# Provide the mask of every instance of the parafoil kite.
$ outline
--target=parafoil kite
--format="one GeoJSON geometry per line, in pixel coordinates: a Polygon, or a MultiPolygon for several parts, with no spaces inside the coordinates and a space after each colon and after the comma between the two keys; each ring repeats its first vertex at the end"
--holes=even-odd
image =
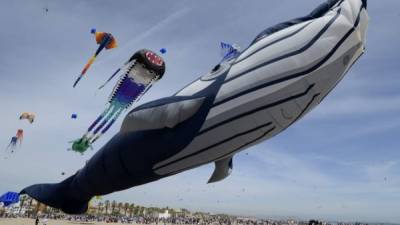
{"type": "Polygon", "coordinates": [[[91,65],[99,54],[104,48],[109,49],[111,49],[117,47],[117,43],[116,40],[111,33],[101,32],[96,32],[96,29],[91,29],[91,33],[95,35],[95,37],[96,41],[99,46],[97,50],[94,55],[93,55],[85,66],[81,73],[73,85],[74,88],[77,84],[85,74],[91,65]]]}
{"type": "Polygon", "coordinates": [[[74,113],[74,114],[71,115],[71,119],[77,119],[78,115],[74,113]]]}
{"type": "Polygon", "coordinates": [[[124,110],[125,110],[129,107],[151,88],[152,85],[162,77],[165,71],[165,64],[162,58],[152,51],[144,49],[137,52],[120,68],[112,75],[100,89],[106,85],[119,71],[123,70],[125,71],[115,86],[109,99],[109,105],[97,119],[92,123],[83,137],[72,142],[72,150],[78,152],[83,153],[102,135],[110,128],[124,110]]]}
{"type": "Polygon", "coordinates": [[[21,120],[24,119],[28,120],[30,123],[33,123],[35,119],[35,117],[36,117],[34,113],[25,112],[21,114],[19,119],[21,120]]]}

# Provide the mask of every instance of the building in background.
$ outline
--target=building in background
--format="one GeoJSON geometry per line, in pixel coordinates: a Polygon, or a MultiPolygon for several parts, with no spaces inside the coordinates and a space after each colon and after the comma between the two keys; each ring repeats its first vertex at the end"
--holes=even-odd
{"type": "Polygon", "coordinates": [[[171,214],[170,214],[168,209],[167,209],[163,212],[165,213],[160,213],[158,214],[158,218],[163,219],[167,219],[171,217],[171,214]]]}

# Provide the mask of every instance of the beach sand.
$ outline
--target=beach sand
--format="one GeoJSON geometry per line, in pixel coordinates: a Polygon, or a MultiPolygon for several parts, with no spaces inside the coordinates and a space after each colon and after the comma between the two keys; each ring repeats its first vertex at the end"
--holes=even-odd
{"type": "MultiPolygon", "coordinates": [[[[0,225],[35,225],[35,221],[34,219],[12,218],[8,219],[4,218],[0,218],[0,225]]],[[[74,222],[62,220],[48,220],[47,223],[47,225],[79,225],[85,224],[96,225],[117,225],[121,224],[122,225],[122,223],[108,223],[102,222],[86,223],[74,222]]],[[[40,221],[39,225],[43,225],[42,221],[41,223],[40,221]]],[[[123,225],[127,225],[126,223],[123,225]]]]}

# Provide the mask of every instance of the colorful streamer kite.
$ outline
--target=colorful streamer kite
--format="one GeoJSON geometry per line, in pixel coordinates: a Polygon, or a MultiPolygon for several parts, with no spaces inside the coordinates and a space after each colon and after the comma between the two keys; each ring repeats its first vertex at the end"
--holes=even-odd
{"type": "Polygon", "coordinates": [[[95,37],[96,41],[99,46],[97,50],[94,55],[93,55],[85,66],[81,73],[73,85],[74,88],[77,84],[86,73],[90,66],[92,65],[96,58],[99,54],[104,48],[109,49],[115,48],[117,47],[117,43],[115,38],[114,38],[112,34],[104,32],[96,32],[96,29],[91,29],[91,33],[95,35],[95,37]]]}
{"type": "Polygon", "coordinates": [[[106,84],[114,78],[119,71],[123,70],[125,71],[115,86],[109,99],[109,105],[91,125],[83,136],[83,137],[72,142],[72,150],[78,152],[83,153],[113,125],[122,112],[131,106],[135,102],[139,100],[151,87],[155,82],[161,78],[165,71],[165,64],[162,58],[155,53],[149,50],[141,50],[136,53],[104,83],[99,89],[103,88],[106,84]]]}

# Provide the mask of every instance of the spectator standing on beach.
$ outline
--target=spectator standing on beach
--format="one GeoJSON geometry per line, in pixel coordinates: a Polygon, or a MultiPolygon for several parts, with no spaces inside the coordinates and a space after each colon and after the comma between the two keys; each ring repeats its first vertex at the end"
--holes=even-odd
{"type": "Polygon", "coordinates": [[[39,218],[37,217],[36,216],[35,225],[38,225],[39,223],[39,218]]]}

